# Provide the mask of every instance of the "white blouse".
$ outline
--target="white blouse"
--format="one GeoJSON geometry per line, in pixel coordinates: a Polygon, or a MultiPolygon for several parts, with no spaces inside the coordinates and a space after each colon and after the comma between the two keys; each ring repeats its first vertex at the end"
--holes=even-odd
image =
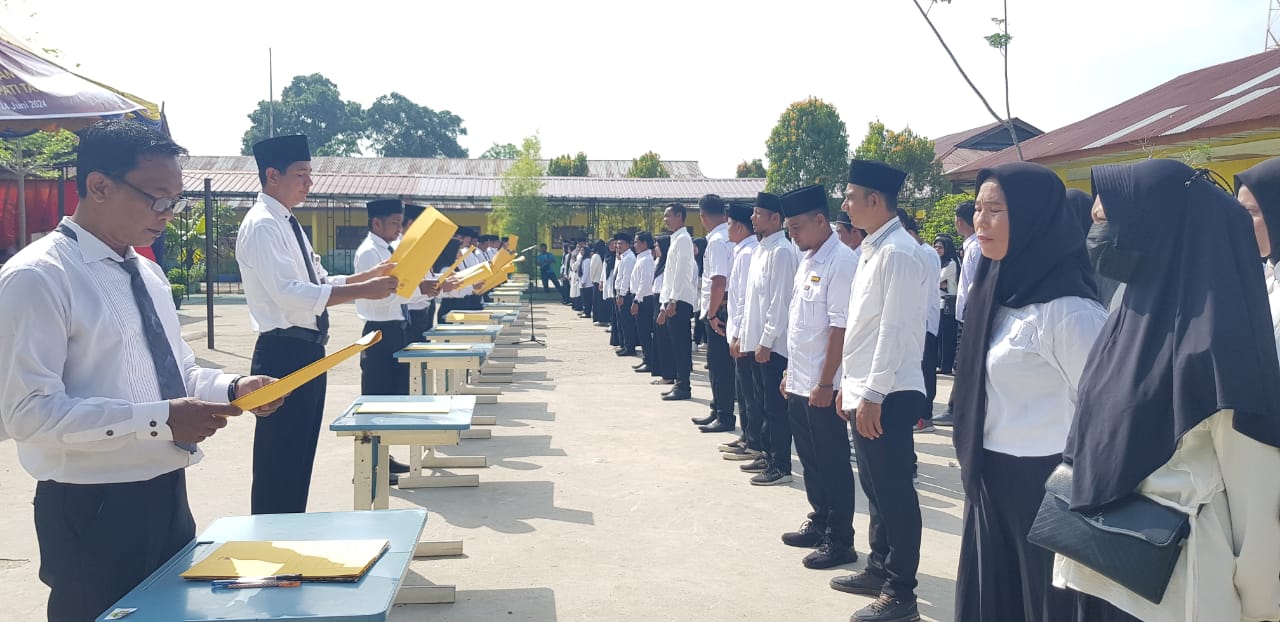
{"type": "Polygon", "coordinates": [[[1273,319],[1273,336],[1277,343],[1277,347],[1278,355],[1280,355],[1280,283],[1277,282],[1277,278],[1275,272],[1275,268],[1269,260],[1265,264],[1265,273],[1272,319],[1273,319]]]}
{"type": "Polygon", "coordinates": [[[941,285],[942,294],[949,295],[955,295],[958,290],[958,283],[959,273],[957,261],[952,260],[941,268],[939,281],[941,285]]]}

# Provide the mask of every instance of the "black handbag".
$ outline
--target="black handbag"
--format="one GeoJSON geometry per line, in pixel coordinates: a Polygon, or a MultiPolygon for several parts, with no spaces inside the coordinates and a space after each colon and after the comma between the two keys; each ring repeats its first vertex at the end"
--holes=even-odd
{"type": "Polygon", "coordinates": [[[1085,514],[1069,510],[1072,481],[1072,467],[1064,463],[1055,469],[1046,482],[1046,493],[1028,536],[1030,542],[1084,565],[1153,603],[1161,602],[1181,552],[1183,543],[1190,532],[1190,518],[1187,514],[1160,504],[1140,494],[1131,494],[1100,509],[1085,514]]]}

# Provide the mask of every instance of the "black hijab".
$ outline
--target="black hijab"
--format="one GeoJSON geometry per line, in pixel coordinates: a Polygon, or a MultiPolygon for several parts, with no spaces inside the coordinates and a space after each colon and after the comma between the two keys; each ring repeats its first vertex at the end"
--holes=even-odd
{"type": "Polygon", "coordinates": [[[671,236],[666,234],[655,236],[656,244],[660,250],[660,257],[656,265],[654,276],[656,277],[664,272],[667,259],[670,250],[671,236]]]}
{"type": "Polygon", "coordinates": [[[966,492],[970,499],[977,498],[981,481],[983,437],[987,407],[986,382],[986,361],[995,316],[999,306],[1016,308],[1066,297],[1097,298],[1083,238],[1078,232],[1078,218],[1066,208],[1064,184],[1052,170],[1037,164],[1016,162],[981,171],[976,179],[978,189],[988,180],[997,181],[1003,190],[1008,207],[1009,247],[1005,258],[999,262],[981,257],[966,303],[965,324],[957,367],[953,408],[955,413],[954,442],[966,492]]]}
{"type": "Polygon", "coordinates": [[[703,270],[703,265],[704,257],[708,242],[705,238],[700,237],[693,240],[695,248],[695,262],[697,269],[698,276],[701,277],[703,270]]]}
{"type": "Polygon", "coordinates": [[[1094,202],[1093,197],[1088,193],[1074,188],[1066,190],[1065,200],[1068,210],[1077,220],[1081,227],[1081,234],[1086,236],[1092,225],[1092,215],[1091,213],[1094,202]]]}
{"type": "Polygon", "coordinates": [[[1257,201],[1263,215],[1271,245],[1271,254],[1267,257],[1273,264],[1280,263],[1280,158],[1273,158],[1252,167],[1235,176],[1235,186],[1237,195],[1241,186],[1247,186],[1257,201]]]}
{"type": "Polygon", "coordinates": [[[446,245],[434,262],[432,268],[432,273],[441,274],[446,270],[457,260],[461,245],[458,239],[450,238],[446,245]]]}
{"type": "Polygon", "coordinates": [[[953,241],[950,235],[939,235],[934,240],[935,244],[941,244],[944,249],[941,258],[941,265],[944,269],[950,262],[955,262],[958,268],[961,262],[959,255],[958,255],[953,241]]]}
{"type": "Polygon", "coordinates": [[[1280,376],[1263,273],[1248,214],[1236,200],[1179,161],[1148,160],[1136,164],[1093,167],[1093,186],[1101,197],[1110,227],[1116,228],[1116,248],[1137,260],[1118,307],[1110,316],[1091,352],[1079,386],[1076,414],[1063,458],[1074,465],[1072,510],[1092,510],[1134,492],[1144,479],[1170,460],[1182,435],[1222,409],[1234,409],[1234,429],[1260,442],[1280,447],[1280,376]]]}

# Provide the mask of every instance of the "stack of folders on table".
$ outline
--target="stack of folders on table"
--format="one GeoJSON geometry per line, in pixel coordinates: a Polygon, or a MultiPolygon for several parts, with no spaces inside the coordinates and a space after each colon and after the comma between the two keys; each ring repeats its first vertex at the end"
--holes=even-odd
{"type": "Polygon", "coordinates": [[[390,547],[387,539],[375,540],[256,541],[231,541],[220,543],[206,556],[180,575],[185,579],[200,581],[233,580],[252,580],[258,578],[287,576],[302,581],[357,582],[390,547]]]}

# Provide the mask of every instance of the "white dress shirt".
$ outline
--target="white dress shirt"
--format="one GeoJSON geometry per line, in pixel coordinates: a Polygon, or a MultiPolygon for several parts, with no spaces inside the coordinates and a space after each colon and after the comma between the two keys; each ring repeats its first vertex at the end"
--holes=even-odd
{"type": "Polygon", "coordinates": [[[611,269],[608,262],[604,260],[603,272],[601,282],[602,291],[605,298],[611,302],[616,295],[615,286],[616,270],[620,262],[619,258],[615,254],[613,268],[611,269]]]}
{"type": "MultiPolygon", "coordinates": [[[[1273,336],[1277,343],[1277,347],[1278,355],[1280,355],[1280,284],[1277,283],[1277,278],[1275,272],[1275,268],[1270,261],[1264,262],[1269,304],[1273,321],[1273,336]]],[[[1122,299],[1118,294],[1116,300],[1122,299]]]]}
{"type": "MultiPolygon", "coordinates": [[[[901,391],[925,392],[921,364],[925,335],[919,328],[926,326],[930,298],[936,298],[938,273],[933,264],[926,263],[919,251],[920,244],[905,231],[897,219],[892,219],[867,236],[862,245],[863,253],[851,293],[848,322],[843,351],[843,386],[846,393],[863,398],[872,403],[881,403],[888,394],[901,391]]],[[[856,405],[856,399],[843,402],[851,411],[856,405]]]]}
{"type": "Polygon", "coordinates": [[[168,402],[163,399],[128,272],[118,264],[126,258],[137,258],[139,270],[184,379],[188,397],[226,404],[232,375],[197,366],[193,352],[183,340],[168,281],[159,266],[128,249],[124,258],[80,226],[66,218],[63,222],[76,233],[76,240],[55,232],[24,248],[0,269],[0,340],[0,430],[16,441],[20,463],[35,479],[77,484],[118,483],[144,481],[200,461],[202,452],[189,453],[173,444],[168,402]]]}
{"type": "Polygon", "coordinates": [[[728,231],[729,226],[727,221],[712,229],[706,237],[707,245],[703,258],[703,273],[701,279],[701,286],[699,306],[699,315],[704,318],[708,316],[711,298],[712,281],[716,277],[724,277],[727,281],[732,265],[732,258],[734,246],[729,238],[728,231]]]}
{"type": "MultiPolygon", "coordinates": [[[[926,327],[927,333],[937,336],[939,332],[941,309],[941,296],[939,291],[938,294],[930,296],[927,301],[928,305],[926,320],[926,327]]],[[[918,249],[923,260],[934,269],[935,274],[941,274],[941,258],[931,246],[918,243],[918,249]]]]}
{"type": "Polygon", "coordinates": [[[635,256],[634,265],[629,280],[631,291],[635,296],[636,302],[656,293],[653,286],[656,264],[651,250],[645,250],[635,256]]]}
{"type": "Polygon", "coordinates": [[[601,284],[603,281],[606,268],[606,264],[602,256],[598,254],[592,254],[589,267],[589,277],[590,283],[594,286],[601,284]]]}
{"type": "Polygon", "coordinates": [[[731,268],[726,288],[727,320],[725,326],[726,336],[730,343],[737,337],[744,313],[746,304],[747,280],[754,251],[758,248],[758,239],[753,235],[749,235],[737,244],[733,252],[731,268]]]}
{"type": "Polygon", "coordinates": [[[631,249],[627,249],[617,260],[615,266],[614,292],[616,296],[624,296],[634,292],[635,288],[632,283],[631,278],[636,262],[636,255],[631,249]]]}
{"type": "Polygon", "coordinates": [[[325,311],[333,286],[345,284],[346,276],[328,276],[305,234],[306,255],[310,258],[319,284],[312,283],[290,221],[291,212],[275,199],[259,192],[255,205],[250,208],[240,226],[236,244],[236,255],[250,316],[251,329],[259,333],[295,326],[317,331],[316,318],[325,311]]]}
{"type": "Polygon", "coordinates": [[[594,254],[589,256],[583,256],[580,261],[580,275],[581,289],[593,289],[595,284],[592,278],[592,273],[595,268],[597,258],[594,254]]]}
{"type": "Polygon", "coordinates": [[[1078,383],[1090,351],[1106,319],[1106,312],[1097,301],[1076,297],[1066,297],[1019,308],[1000,307],[996,309],[986,361],[987,412],[985,421],[983,447],[987,450],[1020,457],[1039,457],[1062,453],[1074,414],[1078,383]]]}
{"type": "Polygon", "coordinates": [[[978,264],[981,257],[981,248],[976,233],[967,238],[962,244],[963,258],[960,277],[958,283],[956,320],[963,322],[965,306],[968,292],[976,275],[978,264]]]}
{"type": "MultiPolygon", "coordinates": [[[[822,381],[821,373],[826,359],[831,328],[846,328],[850,294],[856,263],[852,250],[842,243],[837,234],[831,234],[819,249],[805,253],[793,278],[793,289],[790,307],[790,324],[787,334],[789,358],[785,389],[792,394],[808,397],[813,389],[822,381]]],[[[838,367],[832,379],[833,390],[839,390],[841,373],[838,367]]]]}
{"type": "Polygon", "coordinates": [[[692,305],[698,305],[697,281],[697,267],[694,254],[694,244],[687,228],[682,227],[671,235],[670,247],[664,274],[664,280],[659,301],[664,304],[671,301],[682,301],[692,305]]]}
{"type": "MultiPolygon", "coordinates": [[[[402,305],[407,305],[411,300],[392,294],[382,299],[374,300],[360,299],[355,301],[356,312],[360,318],[368,322],[402,321],[406,319],[402,305]]],[[[370,231],[355,252],[353,265],[356,272],[361,272],[372,269],[382,262],[389,260],[392,255],[391,244],[370,231]]]]}
{"type": "Polygon", "coordinates": [[[948,295],[955,295],[957,291],[958,285],[959,273],[958,264],[955,260],[951,260],[947,264],[941,268],[939,281],[941,293],[948,295]]]}
{"type": "Polygon", "coordinates": [[[763,346],[784,357],[788,356],[787,341],[791,297],[799,259],[796,248],[785,236],[784,231],[780,230],[760,241],[759,245],[753,253],[749,269],[746,295],[747,299],[742,321],[738,328],[741,352],[752,352],[763,346]]]}

